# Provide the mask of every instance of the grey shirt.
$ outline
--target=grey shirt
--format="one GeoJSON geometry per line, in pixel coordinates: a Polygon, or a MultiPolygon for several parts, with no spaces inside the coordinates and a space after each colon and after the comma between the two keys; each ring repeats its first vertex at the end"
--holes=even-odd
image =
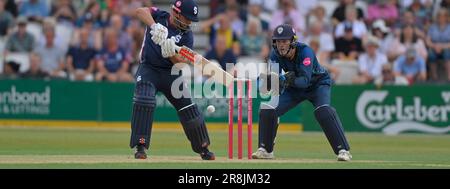
{"type": "Polygon", "coordinates": [[[35,40],[33,36],[29,33],[25,33],[25,35],[21,37],[20,37],[18,33],[16,32],[9,38],[6,44],[5,49],[11,52],[23,53],[27,53],[32,52],[33,49],[35,44],[35,40]]]}
{"type": "Polygon", "coordinates": [[[39,45],[35,50],[34,52],[41,57],[41,69],[45,72],[49,73],[57,69],[58,69],[59,65],[64,62],[64,57],[66,53],[63,49],[58,47],[54,45],[53,47],[49,48],[44,45],[39,45]]]}
{"type": "Polygon", "coordinates": [[[442,28],[441,28],[436,24],[434,24],[429,28],[428,35],[434,43],[450,43],[450,24],[447,24],[446,27],[442,28]]]}

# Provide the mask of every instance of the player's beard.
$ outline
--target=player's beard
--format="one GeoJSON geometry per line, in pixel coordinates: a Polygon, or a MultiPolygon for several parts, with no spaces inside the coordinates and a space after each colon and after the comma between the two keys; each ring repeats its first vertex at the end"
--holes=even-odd
{"type": "Polygon", "coordinates": [[[173,22],[176,27],[183,32],[190,31],[191,29],[190,24],[185,23],[180,20],[177,16],[173,16],[173,22]]]}

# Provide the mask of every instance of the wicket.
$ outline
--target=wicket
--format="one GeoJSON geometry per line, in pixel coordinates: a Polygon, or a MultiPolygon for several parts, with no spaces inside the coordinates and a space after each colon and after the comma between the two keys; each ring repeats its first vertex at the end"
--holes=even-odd
{"type": "MultiPolygon", "coordinates": [[[[238,159],[243,159],[243,112],[242,108],[243,108],[242,100],[247,97],[247,153],[248,159],[251,159],[252,153],[252,125],[253,127],[252,118],[252,80],[245,80],[240,79],[236,80],[237,86],[237,95],[238,117],[237,119],[238,123],[238,132],[237,130],[238,136],[238,159]],[[243,87],[247,83],[247,92],[243,94],[243,87]]],[[[234,141],[233,138],[234,132],[233,134],[234,120],[234,81],[229,88],[229,113],[228,124],[229,130],[228,137],[228,155],[229,159],[233,159],[233,145],[234,141]]]]}

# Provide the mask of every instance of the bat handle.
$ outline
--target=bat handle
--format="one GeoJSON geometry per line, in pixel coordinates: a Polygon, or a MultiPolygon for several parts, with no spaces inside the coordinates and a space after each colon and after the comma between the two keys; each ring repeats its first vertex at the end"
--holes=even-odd
{"type": "Polygon", "coordinates": [[[178,54],[179,53],[181,49],[182,48],[176,45],[175,46],[175,50],[178,54]]]}

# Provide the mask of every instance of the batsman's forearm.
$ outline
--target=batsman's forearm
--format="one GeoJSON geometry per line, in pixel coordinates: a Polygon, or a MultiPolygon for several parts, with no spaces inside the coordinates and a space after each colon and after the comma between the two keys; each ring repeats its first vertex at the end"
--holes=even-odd
{"type": "Polygon", "coordinates": [[[150,26],[154,24],[155,24],[155,22],[151,14],[151,13],[150,9],[146,7],[144,7],[136,9],[135,14],[138,19],[147,25],[150,26]]]}
{"type": "Polygon", "coordinates": [[[304,89],[308,87],[310,80],[310,79],[304,76],[300,76],[302,77],[297,77],[295,80],[294,85],[295,83],[295,88],[304,89]]]}
{"type": "Polygon", "coordinates": [[[184,59],[179,55],[174,55],[176,56],[169,57],[169,59],[173,64],[184,63],[184,59]]]}

